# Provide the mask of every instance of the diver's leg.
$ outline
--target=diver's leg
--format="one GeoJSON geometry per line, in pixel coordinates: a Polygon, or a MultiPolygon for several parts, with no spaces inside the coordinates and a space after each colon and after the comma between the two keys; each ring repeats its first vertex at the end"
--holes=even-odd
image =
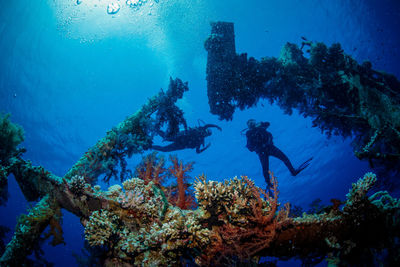
{"type": "Polygon", "coordinates": [[[298,174],[297,170],[295,170],[288,157],[279,149],[276,146],[272,145],[270,146],[269,147],[269,151],[268,151],[270,155],[275,157],[281,160],[286,166],[294,177],[295,176],[298,174]]]}
{"type": "Polygon", "coordinates": [[[269,158],[268,154],[264,153],[257,153],[258,156],[262,166],[263,173],[264,179],[265,177],[265,181],[267,184],[267,189],[271,188],[272,185],[271,185],[269,173],[269,158]]]}
{"type": "Polygon", "coordinates": [[[172,144],[170,144],[166,146],[160,146],[154,145],[153,144],[152,149],[159,151],[165,152],[169,152],[177,150],[179,150],[173,142],[172,144]]]}
{"type": "Polygon", "coordinates": [[[201,146],[197,147],[196,148],[196,153],[200,153],[204,151],[208,148],[210,147],[211,143],[208,143],[207,145],[202,148],[199,147],[201,146]]]}

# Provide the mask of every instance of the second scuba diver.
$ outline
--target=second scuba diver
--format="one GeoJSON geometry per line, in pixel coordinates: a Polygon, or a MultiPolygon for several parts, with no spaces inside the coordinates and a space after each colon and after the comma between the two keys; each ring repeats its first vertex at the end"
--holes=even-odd
{"type": "Polygon", "coordinates": [[[248,127],[246,133],[247,143],[246,147],[252,152],[256,152],[262,165],[263,175],[267,184],[267,192],[272,187],[269,174],[269,157],[272,156],[277,158],[281,160],[291,172],[292,176],[296,176],[310,164],[312,157],[301,164],[298,168],[294,168],[288,157],[278,148],[273,144],[273,138],[271,133],[266,130],[270,124],[269,122],[261,122],[257,123],[254,119],[250,119],[247,123],[248,127]]]}

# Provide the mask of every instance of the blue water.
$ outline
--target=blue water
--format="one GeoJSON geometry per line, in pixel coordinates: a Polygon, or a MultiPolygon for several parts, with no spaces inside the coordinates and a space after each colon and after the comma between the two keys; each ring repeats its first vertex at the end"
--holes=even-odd
{"type": "MultiPolygon", "coordinates": [[[[281,203],[289,201],[306,209],[311,201],[319,197],[327,205],[332,197],[343,199],[354,181],[370,170],[368,164],[355,158],[349,140],[338,137],[328,138],[312,126],[311,121],[295,114],[287,116],[276,106],[263,101],[256,108],[235,112],[233,121],[223,123],[209,113],[205,75],[207,55],[202,45],[210,32],[209,21],[230,21],[235,23],[236,50],[257,58],[264,56],[279,56],[280,49],[287,42],[301,43],[301,37],[330,44],[340,42],[344,50],[360,62],[370,60],[375,68],[400,76],[400,3],[396,0],[335,0],[266,0],[262,1],[212,0],[150,0],[138,9],[127,7],[124,1],[84,0],[78,6],[75,0],[9,1],[2,0],[0,11],[0,112],[9,112],[13,121],[24,127],[27,152],[24,157],[62,177],[82,154],[109,130],[134,112],[161,88],[167,88],[170,75],[189,82],[190,91],[177,104],[184,110],[189,126],[197,125],[198,118],[223,127],[223,132],[215,131],[207,140],[213,145],[201,155],[192,150],[174,152],[185,162],[195,161],[192,177],[205,173],[209,179],[221,180],[238,175],[249,175],[260,187],[266,187],[257,155],[245,149],[246,139],[240,133],[249,117],[270,122],[275,144],[285,152],[296,166],[311,156],[315,157],[310,166],[294,179],[280,161],[272,159],[269,166],[278,177],[281,203]],[[107,14],[107,4],[117,1],[122,8],[114,15],[107,14]]],[[[65,212],[63,224],[66,246],[44,246],[45,258],[59,266],[73,266],[77,263],[71,253],[79,253],[83,245],[83,227],[75,216],[65,212]]],[[[0,224],[14,229],[17,216],[25,211],[28,204],[11,176],[9,186],[10,197],[6,207],[0,207],[0,224]]],[[[129,162],[133,165],[140,161],[141,156],[137,155],[129,162]]],[[[6,242],[12,237],[9,232],[6,242]]]]}

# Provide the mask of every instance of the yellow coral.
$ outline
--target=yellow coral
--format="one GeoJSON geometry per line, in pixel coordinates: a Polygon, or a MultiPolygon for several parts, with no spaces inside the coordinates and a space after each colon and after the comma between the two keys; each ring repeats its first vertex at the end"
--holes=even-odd
{"type": "Polygon", "coordinates": [[[109,187],[107,193],[106,191],[107,196],[112,197],[118,197],[122,191],[122,187],[120,185],[116,184],[114,185],[109,187]]]}
{"type": "Polygon", "coordinates": [[[118,217],[114,214],[106,210],[101,210],[97,211],[94,211],[91,215],[87,224],[85,228],[85,238],[89,243],[92,246],[105,245],[109,240],[110,236],[118,231],[116,223],[118,217]]]}

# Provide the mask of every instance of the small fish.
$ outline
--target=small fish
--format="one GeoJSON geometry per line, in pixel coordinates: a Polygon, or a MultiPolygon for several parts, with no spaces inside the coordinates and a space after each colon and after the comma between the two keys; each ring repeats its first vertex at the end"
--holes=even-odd
{"type": "Polygon", "coordinates": [[[301,39],[305,41],[308,41],[306,40],[308,39],[303,36],[301,36],[301,39]]]}

